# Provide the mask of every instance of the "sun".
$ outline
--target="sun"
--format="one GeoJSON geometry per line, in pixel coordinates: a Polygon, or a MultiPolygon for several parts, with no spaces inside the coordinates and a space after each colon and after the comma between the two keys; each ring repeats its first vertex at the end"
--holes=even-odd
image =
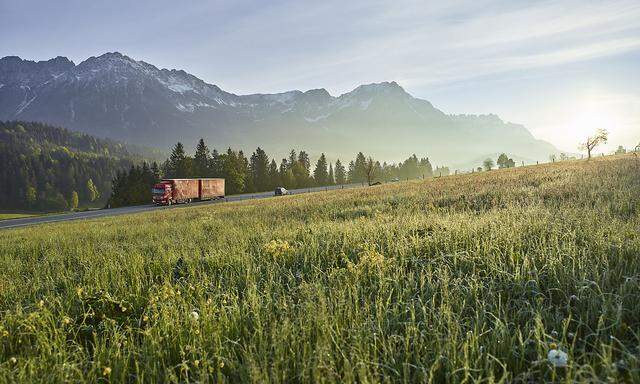
{"type": "Polygon", "coordinates": [[[580,141],[585,139],[589,136],[594,134],[597,130],[602,129],[609,131],[614,130],[622,124],[621,118],[623,114],[618,110],[616,102],[606,95],[600,94],[591,94],[586,97],[571,103],[565,116],[564,131],[562,134],[567,139],[580,141]]]}

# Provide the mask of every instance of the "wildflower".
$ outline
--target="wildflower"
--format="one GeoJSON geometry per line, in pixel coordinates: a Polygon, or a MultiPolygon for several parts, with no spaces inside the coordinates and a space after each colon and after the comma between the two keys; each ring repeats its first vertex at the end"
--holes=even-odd
{"type": "Polygon", "coordinates": [[[224,366],[224,362],[222,361],[220,361],[219,365],[220,366],[218,367],[222,369],[224,366]]]}
{"type": "Polygon", "coordinates": [[[200,363],[200,362],[199,360],[195,360],[194,363],[193,363],[196,368],[199,367],[200,363]]]}
{"type": "Polygon", "coordinates": [[[70,324],[71,320],[69,317],[65,316],[62,321],[62,323],[66,325],[70,324]]]}
{"type": "Polygon", "coordinates": [[[144,321],[142,322],[147,322],[149,319],[147,315],[144,315],[142,320],[144,321]]]}
{"type": "Polygon", "coordinates": [[[211,305],[212,303],[212,299],[210,298],[208,298],[206,302],[208,304],[206,305],[211,305]]]}
{"type": "Polygon", "coordinates": [[[555,367],[560,367],[558,368],[566,367],[568,362],[568,354],[558,349],[551,349],[548,353],[547,357],[550,363],[555,367]]]}
{"type": "Polygon", "coordinates": [[[15,364],[17,363],[17,359],[15,357],[11,357],[9,360],[10,363],[15,364]]]}
{"type": "Polygon", "coordinates": [[[9,332],[7,330],[3,330],[2,332],[2,336],[4,337],[8,337],[9,336],[9,332]]]}
{"type": "Polygon", "coordinates": [[[38,305],[40,308],[44,307],[44,301],[42,300],[40,300],[38,304],[38,305]]]}
{"type": "Polygon", "coordinates": [[[199,313],[195,310],[191,312],[191,318],[196,321],[200,320],[199,319],[199,313]]]}
{"type": "Polygon", "coordinates": [[[121,306],[121,311],[124,312],[126,312],[127,308],[123,306],[122,308],[121,306]]]}
{"type": "Polygon", "coordinates": [[[110,367],[104,367],[103,370],[103,376],[109,376],[111,372],[112,371],[110,367]]]}
{"type": "Polygon", "coordinates": [[[79,287],[77,287],[76,290],[77,296],[80,297],[82,296],[83,292],[83,288],[79,287]]]}
{"type": "Polygon", "coordinates": [[[289,253],[292,249],[288,241],[280,240],[271,240],[271,241],[263,245],[263,250],[268,254],[274,257],[281,257],[289,253]]]}

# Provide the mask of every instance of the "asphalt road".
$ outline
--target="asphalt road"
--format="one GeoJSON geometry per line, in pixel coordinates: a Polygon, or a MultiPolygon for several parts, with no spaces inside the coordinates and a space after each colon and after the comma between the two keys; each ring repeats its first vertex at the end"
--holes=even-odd
{"type": "MultiPolygon", "coordinates": [[[[223,199],[168,206],[156,206],[152,204],[147,205],[85,211],[24,218],[4,220],[0,220],[0,229],[20,227],[46,223],[85,219],[89,219],[152,211],[152,210],[177,209],[193,206],[201,206],[213,204],[254,199],[274,198],[274,192],[261,192],[259,193],[254,193],[234,195],[228,196],[223,199]]],[[[299,194],[313,192],[319,192],[327,190],[346,189],[361,187],[363,184],[348,184],[350,185],[338,186],[318,187],[290,190],[289,194],[299,194]]]]}

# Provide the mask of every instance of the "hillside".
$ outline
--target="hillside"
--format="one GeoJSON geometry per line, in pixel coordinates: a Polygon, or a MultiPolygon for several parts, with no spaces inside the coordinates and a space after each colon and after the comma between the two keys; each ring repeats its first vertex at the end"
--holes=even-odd
{"type": "Polygon", "coordinates": [[[0,119],[42,121],[103,137],[108,137],[133,143],[167,148],[177,141],[193,142],[202,137],[222,148],[231,147],[248,150],[258,146],[283,158],[293,148],[306,148],[313,157],[330,148],[329,159],[352,157],[356,152],[365,151],[382,160],[392,161],[411,153],[430,156],[438,164],[463,164],[488,154],[507,152],[533,162],[546,159],[557,150],[549,143],[535,139],[524,126],[505,122],[495,115],[447,115],[425,100],[414,98],[395,82],[362,85],[349,92],[334,98],[324,88],[303,92],[298,90],[275,94],[234,95],[183,71],[162,69],[116,52],[90,58],[77,65],[63,57],[37,62],[11,57],[0,58],[0,119]]]}
{"type": "Polygon", "coordinates": [[[156,382],[410,382],[546,382],[640,381],[639,337],[640,247],[640,164],[630,155],[543,165],[383,185],[369,188],[153,212],[139,215],[0,231],[0,333],[0,382],[31,382],[43,377],[55,382],[139,381],[156,382]],[[549,351],[567,352],[567,368],[557,358],[547,359],[549,351]]]}
{"type": "MultiPolygon", "coordinates": [[[[72,207],[73,193],[77,193],[79,204],[83,206],[101,206],[109,196],[111,189],[111,182],[117,171],[129,169],[133,165],[144,161],[141,155],[131,152],[130,146],[109,139],[100,139],[87,135],[39,123],[23,122],[0,122],[0,184],[9,187],[0,189],[0,209],[23,209],[45,211],[67,210],[72,207]]],[[[154,154],[149,150],[147,154],[154,154]]]]}

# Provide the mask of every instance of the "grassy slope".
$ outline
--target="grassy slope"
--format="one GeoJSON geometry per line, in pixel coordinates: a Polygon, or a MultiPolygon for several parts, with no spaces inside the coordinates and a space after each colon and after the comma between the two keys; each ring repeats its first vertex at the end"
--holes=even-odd
{"type": "Polygon", "coordinates": [[[39,214],[35,213],[28,213],[8,212],[1,212],[0,210],[0,220],[4,220],[20,218],[25,218],[35,216],[39,214]]]}
{"type": "Polygon", "coordinates": [[[52,381],[95,381],[108,376],[112,381],[203,380],[295,382],[300,381],[352,382],[448,380],[537,381],[565,378],[580,381],[592,378],[639,381],[640,307],[640,165],[630,156],[570,162],[350,190],[114,217],[100,220],[0,231],[0,381],[29,381],[40,376],[52,381]],[[545,358],[553,342],[570,355],[568,369],[551,369],[545,358]]]}

